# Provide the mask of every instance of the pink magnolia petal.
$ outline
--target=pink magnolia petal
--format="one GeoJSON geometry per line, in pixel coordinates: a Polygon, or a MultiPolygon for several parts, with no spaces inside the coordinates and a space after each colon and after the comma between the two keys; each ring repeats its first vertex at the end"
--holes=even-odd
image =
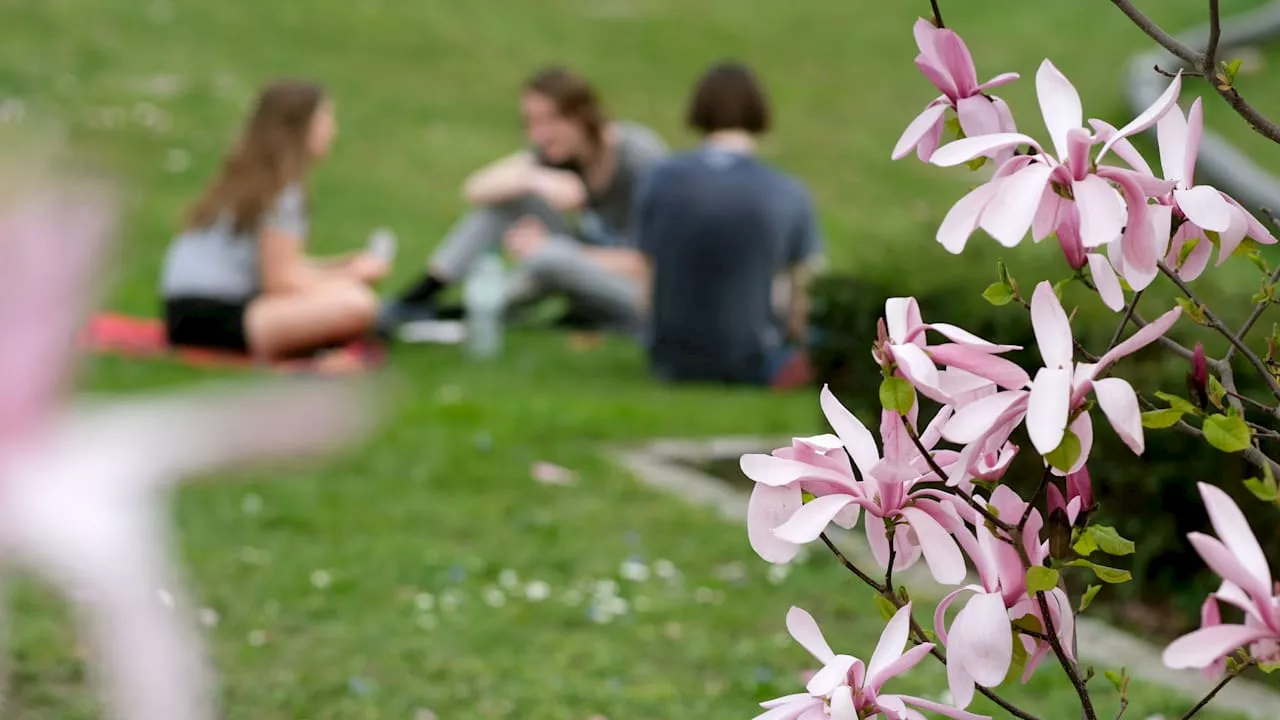
{"type": "Polygon", "coordinates": [[[1188,540],[1208,567],[1226,581],[1240,588],[1249,595],[1255,607],[1266,603],[1258,603],[1259,597],[1265,600],[1270,597],[1270,588],[1239,559],[1225,543],[1211,536],[1193,532],[1188,534],[1188,540]]]}
{"type": "Polygon", "coordinates": [[[1065,160],[1068,151],[1067,134],[1072,129],[1081,127],[1083,120],[1083,111],[1079,96],[1073,85],[1056,67],[1052,62],[1046,59],[1041,63],[1036,76],[1036,89],[1042,114],[1059,159],[1065,160]]]}
{"type": "Polygon", "coordinates": [[[825,702],[820,698],[805,694],[788,695],[771,702],[778,702],[778,705],[761,705],[769,708],[766,712],[756,716],[753,720],[807,720],[808,714],[812,711],[816,711],[825,715],[825,702]]]}
{"type": "Polygon", "coordinates": [[[1074,349],[1073,338],[1068,317],[1049,282],[1043,280],[1035,289],[1031,303],[1031,313],[1033,328],[1039,350],[1046,367],[1050,368],[1071,367],[1074,349]]]}
{"type": "Polygon", "coordinates": [[[1048,455],[1060,445],[1064,437],[1070,409],[1069,404],[1071,392],[1071,371],[1065,368],[1043,368],[1037,374],[1032,386],[1027,408],[1026,427],[1032,444],[1041,455],[1048,455]]]}
{"type": "Polygon", "coordinates": [[[1056,587],[1045,594],[1046,600],[1050,608],[1050,613],[1059,638],[1068,658],[1074,660],[1075,632],[1075,619],[1071,602],[1062,589],[1056,587]]]}
{"type": "Polygon", "coordinates": [[[936,388],[938,381],[938,369],[925,351],[915,344],[889,345],[889,350],[901,371],[912,384],[923,391],[927,388],[936,388]]]}
{"type": "Polygon", "coordinates": [[[829,660],[826,665],[813,676],[806,685],[806,690],[815,695],[828,695],[838,687],[844,684],[849,671],[857,660],[849,655],[836,655],[833,659],[829,660]]]}
{"type": "Polygon", "coordinates": [[[953,167],[1002,149],[1015,147],[1021,145],[1030,145],[1035,148],[1039,147],[1033,138],[1019,133],[998,133],[984,136],[963,138],[952,142],[938,149],[929,160],[931,164],[941,167],[953,167]]]}
{"type": "Polygon", "coordinates": [[[939,584],[948,585],[958,584],[965,579],[966,569],[963,557],[953,537],[929,514],[917,508],[909,507],[902,510],[902,516],[916,536],[921,550],[932,575],[939,584]]]}
{"type": "Polygon", "coordinates": [[[1124,307],[1125,303],[1123,291],[1116,274],[1109,260],[1105,257],[1096,253],[1091,253],[1086,256],[1094,284],[1104,304],[1110,309],[1118,312],[1124,307]]]}
{"type": "MultiPolygon", "coordinates": [[[[1187,114],[1185,137],[1185,151],[1182,162],[1182,179],[1189,185],[1193,184],[1194,171],[1203,135],[1203,111],[1201,98],[1197,97],[1193,102],[1187,114]]],[[[1169,114],[1175,114],[1171,110],[1169,114]]]]}
{"type": "Polygon", "coordinates": [[[948,690],[951,696],[951,701],[958,708],[963,708],[971,704],[975,693],[975,682],[965,666],[958,660],[952,662],[949,656],[946,668],[948,683],[948,690]]]}
{"type": "Polygon", "coordinates": [[[774,487],[758,483],[753,489],[749,501],[747,515],[748,539],[753,550],[765,561],[776,564],[785,564],[795,558],[800,549],[799,545],[779,539],[774,533],[774,529],[786,522],[803,506],[802,493],[798,486],[774,487]]]}
{"type": "Polygon", "coordinates": [[[1064,164],[1069,171],[1069,175],[1074,182],[1086,178],[1089,170],[1089,154],[1095,139],[1083,128],[1077,127],[1069,130],[1067,134],[1067,157],[1064,164]]]}
{"type": "Polygon", "coordinates": [[[1199,186],[1188,189],[1174,189],[1173,194],[1178,206],[1191,222],[1206,230],[1221,232],[1228,230],[1231,222],[1232,207],[1223,198],[1219,191],[1209,186],[1199,186]]]}
{"type": "MultiPolygon", "coordinates": [[[[930,347],[929,353],[934,361],[950,367],[955,367],[969,372],[979,377],[985,378],[1007,389],[1018,389],[1028,386],[1030,379],[1024,369],[1010,360],[975,349],[969,346],[952,343],[930,347]]],[[[934,385],[938,383],[935,378],[934,385]]]]}
{"type": "Polygon", "coordinates": [[[1003,132],[1000,115],[991,100],[982,95],[971,95],[960,99],[956,104],[957,118],[964,135],[968,137],[973,137],[1003,132]]]}
{"type": "Polygon", "coordinates": [[[917,147],[926,136],[936,130],[941,122],[948,106],[935,100],[922,111],[906,128],[892,151],[891,159],[898,160],[910,153],[912,149],[917,147]]]}
{"type": "Polygon", "coordinates": [[[919,330],[923,330],[923,323],[917,300],[912,297],[894,297],[885,301],[885,320],[890,340],[897,345],[912,342],[918,345],[924,345],[923,336],[914,334],[919,330]]]}
{"type": "Polygon", "coordinates": [[[977,440],[991,430],[1007,413],[1016,412],[1024,408],[1029,394],[1025,391],[1005,391],[975,401],[957,410],[955,414],[944,427],[942,433],[944,439],[954,443],[967,445],[977,440]]]}
{"type": "Polygon", "coordinates": [[[1121,440],[1137,455],[1142,455],[1145,446],[1140,407],[1136,394],[1127,381],[1119,378],[1107,378],[1093,381],[1093,391],[1100,407],[1121,440]]]}
{"type": "MultiPolygon", "coordinates": [[[[1119,138],[1112,143],[1111,150],[1134,170],[1142,174],[1151,175],[1152,170],[1147,162],[1127,138],[1119,138]]],[[[1090,118],[1089,123],[1094,130],[1098,140],[1104,142],[1112,139],[1119,132],[1115,127],[1104,121],[1090,118]]]]}
{"type": "Polygon", "coordinates": [[[1085,248],[1094,248],[1112,241],[1120,236],[1125,223],[1125,217],[1118,194],[1107,181],[1096,175],[1087,175],[1084,179],[1075,181],[1072,186],[1079,214],[1081,242],[1085,248]]]}
{"type": "MultiPolygon", "coordinates": [[[[992,96],[992,102],[1000,118],[1001,128],[1001,132],[1011,133],[1017,130],[1015,121],[1008,105],[1002,98],[996,96],[992,96]]],[[[1017,75],[1013,73],[1007,73],[1004,75],[1017,75]]],[[[997,79],[1004,76],[997,76],[997,79]]]]}
{"type": "MultiPolygon", "coordinates": [[[[1126,279],[1135,290],[1145,289],[1158,273],[1157,262],[1164,249],[1158,249],[1150,215],[1158,209],[1148,205],[1145,194],[1133,176],[1113,171],[1104,174],[1121,186],[1128,211],[1125,229],[1120,241],[1125,261],[1126,279]]],[[[1157,206],[1164,208],[1164,212],[1168,212],[1167,206],[1157,206]]]]}
{"type": "Polygon", "coordinates": [[[829,664],[837,657],[829,645],[812,615],[801,608],[792,606],[786,617],[786,626],[790,635],[817,660],[825,664],[829,664]]]}
{"type": "Polygon", "coordinates": [[[927,329],[935,331],[954,342],[963,344],[987,353],[998,353],[1021,349],[1021,346],[1013,345],[997,345],[957,326],[945,323],[931,323],[927,329]]]}
{"type": "Polygon", "coordinates": [[[1102,159],[1113,145],[1120,139],[1142,132],[1156,124],[1163,116],[1176,106],[1177,101],[1181,88],[1181,71],[1179,71],[1164,92],[1147,108],[1137,117],[1120,129],[1113,138],[1103,145],[1097,156],[1098,160],[1102,159]]]}
{"type": "Polygon", "coordinates": [[[989,716],[974,714],[961,709],[922,698],[900,694],[899,698],[905,703],[954,720],[990,720],[989,716]]]}
{"type": "MultiPolygon", "coordinates": [[[[950,643],[945,621],[945,614],[951,604],[963,594],[980,594],[988,591],[983,586],[975,585],[968,585],[952,591],[942,598],[935,609],[934,620],[934,629],[940,643],[945,647],[950,643]]],[[[973,558],[981,573],[983,573],[989,558],[985,555],[973,558]]]]}
{"type": "MultiPolygon", "coordinates": [[[[1068,475],[1081,472],[1085,466],[1090,455],[1093,443],[1093,427],[1090,413],[1080,413],[1074,421],[1070,424],[1069,428],[1077,437],[1081,444],[1080,456],[1066,474],[1068,475]]],[[[1055,470],[1054,475],[1060,474],[1055,470]]]]}
{"type": "Polygon", "coordinates": [[[789,520],[774,529],[774,534],[780,539],[788,543],[803,544],[816,540],[826,529],[835,517],[855,501],[854,497],[847,495],[828,495],[811,500],[795,511],[789,520]]]}
{"type": "Polygon", "coordinates": [[[825,384],[820,394],[820,404],[825,416],[832,428],[841,439],[861,474],[865,476],[879,460],[879,454],[875,440],[870,431],[846,408],[836,398],[825,384]]]}
{"type": "Polygon", "coordinates": [[[951,640],[948,646],[948,652],[957,655],[956,660],[964,665],[968,674],[981,686],[990,688],[999,685],[1004,679],[1012,662],[1013,646],[1013,636],[1009,616],[1003,598],[998,594],[980,594],[974,596],[958,614],[953,622],[951,640]]]}
{"type": "Polygon", "coordinates": [[[941,29],[933,35],[934,49],[942,63],[941,67],[953,80],[958,95],[963,98],[976,92],[977,82],[973,59],[966,45],[957,33],[948,29],[941,29]]]}
{"type": "Polygon", "coordinates": [[[1010,83],[1020,78],[1019,74],[1015,72],[1002,73],[979,85],[976,89],[981,92],[985,92],[993,88],[1010,83]]]}
{"type": "Polygon", "coordinates": [[[1266,226],[1259,222],[1255,216],[1247,210],[1235,200],[1224,193],[1224,198],[1239,209],[1246,217],[1248,224],[1248,236],[1256,242],[1260,244],[1269,245],[1276,244],[1277,240],[1266,226]]]}
{"type": "Polygon", "coordinates": [[[1173,669],[1202,669],[1211,665],[1234,651],[1272,635],[1268,630],[1238,625],[1219,625],[1194,631],[1177,639],[1164,650],[1162,658],[1165,665],[1173,669]]]}
{"type": "Polygon", "coordinates": [[[921,17],[913,27],[913,33],[921,55],[916,58],[916,64],[933,84],[945,94],[953,98],[958,96],[957,88],[946,68],[946,63],[937,49],[937,37],[943,31],[921,17]]]}
{"type": "Polygon", "coordinates": [[[822,467],[784,458],[761,454],[745,454],[740,459],[740,469],[750,479],[759,484],[778,487],[795,483],[803,479],[810,478],[831,482],[844,486],[851,486],[852,480],[841,473],[822,467]]]}
{"type": "Polygon", "coordinates": [[[907,603],[898,609],[886,625],[868,663],[865,684],[877,687],[889,678],[882,676],[886,667],[902,657],[910,633],[911,603],[907,603]]]}
{"type": "Polygon", "coordinates": [[[1206,483],[1198,483],[1198,487],[1213,527],[1220,540],[1259,583],[1265,588],[1272,584],[1268,561],[1245,517],[1234,501],[1222,490],[1206,483]]]}
{"type": "Polygon", "coordinates": [[[1126,340],[1120,343],[1101,357],[1094,368],[1093,375],[1100,374],[1112,364],[1118,360],[1142,349],[1164,335],[1176,322],[1181,314],[1181,308],[1175,306],[1136,332],[1126,340]]]}
{"type": "Polygon", "coordinates": [[[1187,186],[1191,185],[1191,177],[1188,171],[1187,153],[1188,127],[1187,119],[1178,108],[1173,108],[1158,121],[1156,129],[1162,175],[1167,180],[1183,181],[1187,186]]]}
{"type": "Polygon", "coordinates": [[[1148,213],[1151,225],[1151,235],[1149,239],[1152,249],[1152,254],[1157,260],[1166,254],[1171,241],[1172,233],[1173,207],[1166,205],[1158,204],[1149,206],[1148,213]]]}
{"type": "Polygon", "coordinates": [[[945,249],[954,254],[958,254],[962,252],[969,238],[978,227],[981,215],[1000,187],[998,183],[988,182],[972,190],[952,206],[937,230],[936,239],[945,249]]]}
{"type": "Polygon", "coordinates": [[[885,682],[913,668],[929,655],[934,647],[934,643],[922,643],[911,648],[904,653],[900,657],[889,662],[874,675],[869,669],[865,685],[869,689],[878,693],[885,682]]]}
{"type": "Polygon", "coordinates": [[[915,58],[914,63],[923,76],[950,101],[954,100],[957,96],[954,86],[950,78],[943,70],[931,63],[927,57],[920,55],[915,58]]]}
{"type": "Polygon", "coordinates": [[[1015,247],[1028,232],[1035,218],[1043,193],[1053,169],[1045,163],[1032,163],[1016,173],[1000,181],[999,189],[979,217],[979,226],[1005,247],[1015,247]]]}
{"type": "MultiPolygon", "coordinates": [[[[1179,277],[1187,281],[1196,280],[1207,267],[1212,257],[1213,246],[1201,230],[1191,222],[1183,223],[1173,235],[1165,261],[1170,267],[1177,267],[1178,257],[1186,243],[1194,240],[1198,242],[1177,270],[1179,277]]],[[[1237,236],[1236,244],[1243,239],[1245,227],[1242,217],[1238,225],[1240,232],[1237,236]]],[[[1223,234],[1223,243],[1225,246],[1227,234],[1223,234]]],[[[1219,257],[1224,260],[1228,255],[1224,254],[1219,257]]],[[[1239,214],[1233,214],[1233,222],[1239,214]]]]}
{"type": "MultiPolygon", "coordinates": [[[[829,716],[830,720],[861,720],[853,698],[853,689],[847,686],[842,686],[833,692],[830,699],[829,716]]],[[[827,713],[815,714],[814,720],[827,720],[827,713]]]]}
{"type": "Polygon", "coordinates": [[[1059,195],[1051,185],[1046,185],[1032,225],[1032,237],[1035,242],[1039,242],[1050,235],[1056,232],[1063,221],[1064,209],[1071,204],[1059,195]]]}

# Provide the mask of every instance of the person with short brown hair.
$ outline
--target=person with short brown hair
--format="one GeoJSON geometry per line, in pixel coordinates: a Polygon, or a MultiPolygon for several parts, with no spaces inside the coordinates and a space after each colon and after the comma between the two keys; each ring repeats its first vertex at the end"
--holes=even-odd
{"type": "Polygon", "coordinates": [[[609,120],[594,88],[579,74],[555,65],[536,72],[523,83],[519,104],[529,147],[489,164],[472,174],[463,185],[463,196],[474,209],[457,222],[431,256],[426,274],[387,308],[382,325],[388,333],[402,323],[438,316],[438,294],[447,286],[463,278],[477,258],[496,248],[503,248],[517,265],[508,281],[507,305],[521,305],[553,293],[568,297],[573,315],[587,324],[632,331],[638,323],[645,265],[634,247],[633,216],[634,196],[645,173],[668,151],[665,143],[655,132],[634,122],[609,120]],[[579,215],[576,229],[568,222],[571,214],[579,215]]]}
{"type": "Polygon", "coordinates": [[[704,137],[700,148],[669,157],[653,169],[638,200],[638,246],[650,265],[649,322],[646,340],[653,372],[665,380],[762,384],[779,388],[807,383],[811,374],[807,357],[808,278],[820,258],[824,243],[805,185],[759,159],[755,153],[758,138],[771,127],[768,99],[753,72],[740,62],[725,62],[708,69],[695,85],[686,116],[687,123],[704,137]],[[791,295],[779,313],[773,301],[775,279],[789,280],[791,295]]]}
{"type": "Polygon", "coordinates": [[[327,154],[337,130],[333,104],[321,87],[309,82],[282,80],[263,88],[242,132],[216,176],[189,209],[181,233],[170,243],[160,279],[168,339],[172,345],[204,347],[248,353],[268,359],[277,359],[348,342],[373,329],[379,302],[369,285],[388,274],[388,262],[369,252],[355,253],[345,258],[319,259],[306,256],[304,243],[307,235],[306,182],[313,166],[327,154]]]}

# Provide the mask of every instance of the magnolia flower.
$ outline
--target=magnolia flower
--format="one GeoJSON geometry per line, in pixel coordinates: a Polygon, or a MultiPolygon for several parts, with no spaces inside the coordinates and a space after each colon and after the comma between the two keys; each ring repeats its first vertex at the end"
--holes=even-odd
{"type": "Polygon", "coordinates": [[[943,437],[949,441],[964,444],[988,440],[993,432],[1009,431],[1025,418],[1029,437],[1037,452],[1045,456],[1058,448],[1069,427],[1082,444],[1080,455],[1067,471],[1072,473],[1082,467],[1088,455],[1092,439],[1092,427],[1087,412],[1078,412],[1090,390],[1114,430],[1135,453],[1140,454],[1145,446],[1137,395],[1124,379],[1100,377],[1114,362],[1143,348],[1163,335],[1179,317],[1181,309],[1176,307],[1162,315],[1102,356],[1096,364],[1074,363],[1074,345],[1068,317],[1050,284],[1042,281],[1036,288],[1031,303],[1032,324],[1044,365],[1036,374],[1029,390],[1004,391],[974,402],[956,412],[942,430],[943,437]]]}
{"type": "Polygon", "coordinates": [[[1056,484],[1049,483],[1046,489],[1047,510],[1051,516],[1055,511],[1059,511],[1066,517],[1068,526],[1075,526],[1078,519],[1086,515],[1093,508],[1093,502],[1090,477],[1087,468],[1083,467],[1077,471],[1069,473],[1066,478],[1067,491],[1065,497],[1056,484]]]}
{"type": "Polygon", "coordinates": [[[994,344],[954,325],[943,323],[924,324],[916,298],[890,298],[885,304],[885,317],[889,341],[882,350],[891,357],[904,377],[924,395],[945,405],[959,407],[958,401],[979,396],[988,390],[993,391],[996,385],[1009,389],[1023,387],[1030,381],[1026,372],[1014,362],[998,357],[1000,353],[1021,349],[1020,346],[994,344]],[[926,335],[930,329],[951,342],[933,345],[928,343],[926,335]],[[942,374],[937,367],[938,363],[963,373],[942,374]]]}
{"type": "Polygon", "coordinates": [[[66,404],[64,394],[72,376],[72,344],[110,227],[108,205],[99,197],[64,191],[45,191],[14,207],[0,209],[0,332],[8,339],[0,354],[0,457],[0,555],[36,570],[77,604],[78,616],[92,646],[94,666],[112,716],[136,720],[202,719],[215,717],[211,683],[194,624],[188,619],[179,577],[169,562],[167,529],[159,508],[160,492],[181,477],[207,471],[231,461],[317,450],[356,433],[364,424],[360,394],[344,384],[252,386],[234,395],[206,391],[145,400],[66,404]]]}
{"type": "MultiPolygon", "coordinates": [[[[927,162],[940,143],[945,123],[944,119],[947,109],[954,109],[962,131],[967,137],[999,132],[1016,132],[1016,125],[1007,104],[1000,98],[987,95],[986,91],[1019,79],[1018,73],[1004,73],[982,84],[978,83],[973,60],[965,43],[953,30],[937,27],[921,17],[914,26],[915,39],[920,51],[914,62],[925,76],[942,94],[931,102],[907,127],[893,150],[892,159],[901,159],[914,148],[920,160],[927,162]]],[[[1012,152],[1006,149],[992,156],[999,162],[1012,152]]]]}
{"type": "MultiPolygon", "coordinates": [[[[745,454],[739,462],[744,473],[757,483],[748,508],[749,538],[760,557],[772,562],[789,562],[801,545],[816,540],[832,521],[848,529],[856,524],[860,510],[868,514],[864,528],[873,553],[882,566],[888,566],[890,553],[888,526],[893,525],[894,569],[909,569],[922,555],[935,579],[942,584],[956,584],[964,578],[965,568],[960,550],[939,519],[954,511],[952,496],[936,490],[912,490],[915,483],[938,479],[907,434],[900,414],[886,410],[882,415],[881,435],[886,449],[882,459],[870,432],[825,387],[820,395],[823,410],[845,447],[850,449],[860,480],[828,465],[811,464],[774,455],[745,454]],[[802,492],[807,491],[816,497],[804,504],[802,492]]],[[[920,437],[927,450],[938,441],[941,422],[934,422],[920,437]]],[[[950,415],[944,410],[943,421],[950,415]]],[[[937,461],[946,462],[945,454],[937,461]]]]}
{"type": "Polygon", "coordinates": [[[961,252],[969,236],[980,227],[1007,248],[1017,245],[1031,231],[1036,242],[1057,231],[1067,206],[1077,205],[1080,241],[1088,249],[1118,242],[1122,253],[1122,274],[1135,289],[1145,288],[1156,275],[1158,255],[1154,220],[1146,198],[1166,194],[1173,185],[1137,171],[1098,164],[1106,154],[1129,137],[1154,125],[1175,103],[1181,86],[1180,74],[1151,106],[1119,131],[1101,122],[1092,122],[1095,134],[1084,129],[1081,101],[1072,83],[1047,59],[1037,71],[1037,91],[1045,124],[1051,137],[1054,154],[1047,153],[1035,139],[1021,133],[997,133],[958,140],[933,152],[930,162],[943,168],[958,165],[1001,149],[1028,145],[1032,154],[1012,157],[999,168],[992,180],[970,192],[952,208],[937,231],[937,240],[952,253],[961,252]],[[1102,147],[1093,155],[1094,145],[1102,147]]]}
{"type": "Polygon", "coordinates": [[[1213,596],[1242,610],[1245,615],[1244,624],[1221,624],[1215,609],[1208,614],[1206,626],[1177,639],[1164,650],[1163,661],[1170,669],[1222,667],[1219,662],[1237,650],[1247,647],[1258,664],[1280,664],[1280,584],[1274,584],[1266,556],[1238,506],[1219,488],[1200,482],[1198,487],[1217,537],[1191,532],[1188,538],[1208,567],[1225,581],[1213,596]]]}
{"type": "Polygon", "coordinates": [[[859,720],[882,717],[898,720],[921,717],[914,707],[961,720],[979,720],[984,717],[921,698],[905,695],[881,694],[882,687],[888,680],[913,668],[933,649],[933,644],[925,642],[906,650],[910,632],[911,603],[898,610],[886,626],[869,663],[847,655],[837,655],[830,647],[812,616],[800,608],[792,607],[787,616],[787,626],[791,636],[824,666],[809,680],[806,693],[786,696],[761,703],[766,710],[754,720],[801,720],[829,718],[833,720],[859,720]]]}
{"type": "MultiPolygon", "coordinates": [[[[1172,266],[1177,266],[1178,257],[1187,242],[1197,242],[1178,271],[1183,279],[1192,280],[1199,276],[1207,266],[1212,252],[1212,246],[1204,231],[1219,233],[1219,265],[1226,261],[1247,235],[1262,244],[1276,244],[1276,239],[1263,224],[1231,197],[1211,186],[1194,184],[1193,177],[1203,131],[1203,115],[1201,99],[1197,97],[1186,116],[1176,107],[1162,117],[1156,127],[1163,177],[1177,184],[1163,202],[1172,205],[1176,214],[1186,219],[1173,235],[1166,262],[1172,266]]],[[[1144,172],[1151,172],[1145,164],[1134,168],[1144,172]]]]}

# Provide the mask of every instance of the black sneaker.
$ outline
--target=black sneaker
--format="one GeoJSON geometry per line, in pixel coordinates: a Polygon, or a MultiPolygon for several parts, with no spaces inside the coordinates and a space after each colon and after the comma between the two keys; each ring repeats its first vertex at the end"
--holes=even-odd
{"type": "Polygon", "coordinates": [[[414,303],[408,303],[397,300],[386,302],[382,307],[376,325],[377,335],[384,340],[394,340],[397,330],[406,323],[438,319],[434,305],[428,302],[414,303]]]}

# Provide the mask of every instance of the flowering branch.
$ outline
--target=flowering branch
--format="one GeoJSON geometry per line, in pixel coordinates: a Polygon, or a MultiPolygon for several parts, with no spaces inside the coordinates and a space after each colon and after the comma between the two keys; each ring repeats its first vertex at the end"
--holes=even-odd
{"type": "Polygon", "coordinates": [[[1219,693],[1223,689],[1233,680],[1238,677],[1255,664],[1252,659],[1227,672],[1213,688],[1198,702],[1183,715],[1181,716],[1181,720],[1189,720],[1195,716],[1202,710],[1206,708],[1210,703],[1219,693]]]}

